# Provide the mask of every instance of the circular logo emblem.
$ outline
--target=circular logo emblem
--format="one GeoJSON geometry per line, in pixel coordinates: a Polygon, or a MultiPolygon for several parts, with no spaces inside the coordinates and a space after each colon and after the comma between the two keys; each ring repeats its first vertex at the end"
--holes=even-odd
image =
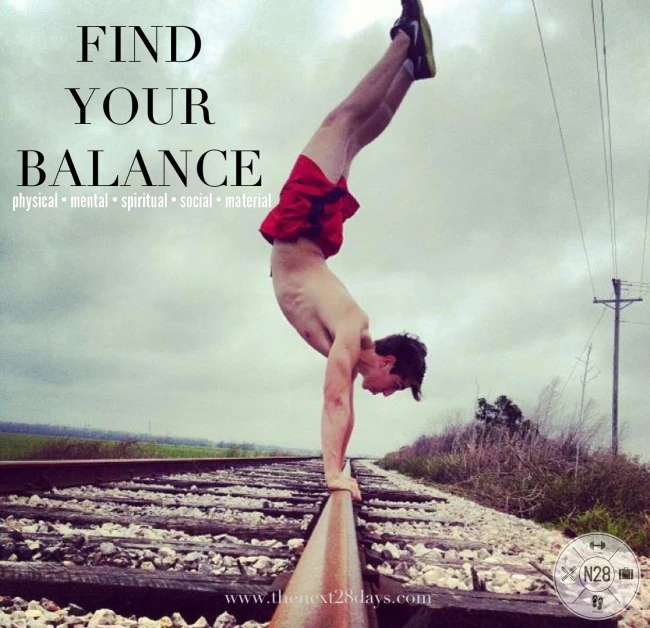
{"type": "Polygon", "coordinates": [[[553,574],[555,587],[561,601],[570,611],[584,618],[597,620],[609,618],[618,614],[630,604],[636,593],[640,579],[640,569],[635,555],[625,542],[614,536],[603,533],[590,533],[575,538],[561,552],[556,561],[553,574]]]}

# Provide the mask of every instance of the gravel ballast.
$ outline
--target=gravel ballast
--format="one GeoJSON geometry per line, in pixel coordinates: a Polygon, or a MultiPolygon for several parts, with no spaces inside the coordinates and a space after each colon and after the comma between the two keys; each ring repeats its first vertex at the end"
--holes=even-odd
{"type": "MultiPolygon", "coordinates": [[[[552,573],[556,559],[561,551],[571,540],[558,531],[549,530],[534,522],[500,512],[455,495],[427,486],[393,471],[387,471],[368,461],[358,462],[372,472],[384,477],[389,488],[447,499],[439,503],[434,512],[422,509],[418,511],[418,518],[431,518],[431,522],[368,522],[364,520],[364,513],[414,514],[410,508],[387,509],[375,508],[371,502],[364,504],[360,513],[361,525],[369,532],[376,534],[404,535],[422,537],[418,541],[375,543],[371,548],[385,559],[376,569],[380,573],[401,579],[405,587],[423,585],[468,591],[473,589],[472,569],[484,583],[487,591],[510,594],[545,593],[555,596],[548,578],[530,564],[535,564],[548,573],[552,573]],[[453,541],[457,547],[444,550],[433,547],[442,539],[453,541]],[[435,519],[461,521],[462,525],[439,523],[435,519]],[[463,544],[475,546],[463,550],[463,544]]],[[[619,628],[647,628],[650,624],[650,561],[647,557],[637,556],[642,576],[636,596],[619,621],[619,628]]],[[[415,509],[420,504],[411,504],[415,509]]]]}

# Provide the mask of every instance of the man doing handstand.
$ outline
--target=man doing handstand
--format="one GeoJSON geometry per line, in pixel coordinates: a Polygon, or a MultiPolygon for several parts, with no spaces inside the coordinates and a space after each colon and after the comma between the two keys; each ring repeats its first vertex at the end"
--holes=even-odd
{"type": "Polygon", "coordinates": [[[419,0],[402,0],[402,14],[391,30],[392,41],[386,53],[343,102],[328,115],[302,152],[281,192],[279,203],[263,221],[259,231],[272,244],[271,265],[275,295],[283,314],[309,345],[327,358],[321,431],[325,478],[329,490],[350,490],[355,501],[361,499],[357,483],[340,475],[354,423],[353,386],[357,374],[363,377],[362,387],[374,394],[392,395],[396,391],[410,388],[414,398],[420,401],[427,349],[417,337],[407,334],[392,335],[374,342],[370,336],[368,318],[341,282],[328,268],[325,260],[339,251],[343,238],[343,224],[360,206],[346,187],[351,163],[358,152],[382,133],[389,123],[414,80],[433,78],[435,71],[430,30],[419,0]]]}

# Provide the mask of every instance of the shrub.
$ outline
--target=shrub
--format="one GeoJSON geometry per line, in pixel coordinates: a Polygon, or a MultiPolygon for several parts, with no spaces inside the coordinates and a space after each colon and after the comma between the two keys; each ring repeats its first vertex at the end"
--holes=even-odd
{"type": "Polygon", "coordinates": [[[513,429],[495,420],[449,425],[440,434],[419,436],[412,444],[386,456],[380,463],[385,468],[394,469],[418,478],[446,485],[456,492],[503,511],[574,530],[578,534],[590,531],[608,532],[626,541],[637,552],[650,554],[650,467],[633,458],[622,455],[613,458],[607,450],[594,446],[596,431],[581,424],[566,424],[559,430],[513,429]]]}
{"type": "Polygon", "coordinates": [[[27,459],[34,460],[77,460],[110,459],[145,458],[150,456],[150,448],[146,445],[135,440],[127,440],[115,442],[105,441],[73,439],[62,438],[53,440],[43,445],[29,454],[27,459]]]}

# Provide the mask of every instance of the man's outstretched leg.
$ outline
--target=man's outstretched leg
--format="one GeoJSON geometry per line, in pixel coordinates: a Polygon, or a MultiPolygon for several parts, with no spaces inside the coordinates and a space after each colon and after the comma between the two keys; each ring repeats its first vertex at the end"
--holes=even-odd
{"type": "Polygon", "coordinates": [[[403,12],[391,30],[392,42],[381,59],[360,82],[346,99],[327,116],[298,158],[281,192],[278,205],[267,215],[259,230],[269,243],[280,241],[294,242],[301,238],[309,239],[317,245],[326,259],[339,251],[343,241],[342,224],[355,213],[359,205],[347,188],[346,181],[352,160],[361,149],[381,134],[391,121],[413,81],[433,77],[435,73],[429,25],[422,12],[419,0],[402,0],[403,12]]]}
{"type": "MultiPolygon", "coordinates": [[[[380,108],[393,82],[402,69],[408,53],[410,41],[406,34],[400,32],[395,38],[382,58],[370,71],[343,102],[330,112],[304,149],[301,153],[313,160],[331,181],[336,182],[348,171],[351,160],[359,149],[357,145],[357,133],[380,108]]],[[[409,76],[408,85],[412,80],[409,76]]]]}
{"type": "Polygon", "coordinates": [[[392,119],[413,82],[413,76],[403,65],[392,83],[383,101],[376,110],[356,131],[351,146],[351,152],[348,167],[343,174],[347,179],[351,161],[361,149],[376,139],[386,128],[392,119]]]}
{"type": "Polygon", "coordinates": [[[384,56],[369,72],[346,99],[330,113],[301,153],[314,161],[331,181],[336,182],[343,176],[347,176],[352,159],[366,145],[380,135],[390,122],[413,80],[433,77],[435,73],[429,24],[423,14],[419,0],[403,0],[403,13],[391,31],[392,42],[384,56]]]}

